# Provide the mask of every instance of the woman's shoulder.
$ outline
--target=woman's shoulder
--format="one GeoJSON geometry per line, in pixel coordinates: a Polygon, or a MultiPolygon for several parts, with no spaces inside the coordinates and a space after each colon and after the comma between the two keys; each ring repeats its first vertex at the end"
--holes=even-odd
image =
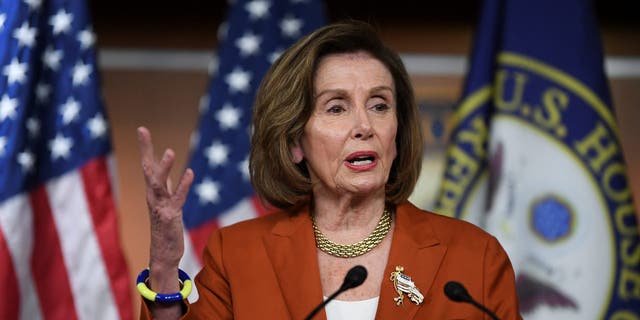
{"type": "Polygon", "coordinates": [[[279,210],[271,213],[265,214],[258,217],[237,222],[219,229],[214,233],[218,233],[223,238],[229,239],[234,238],[241,238],[249,236],[254,239],[258,238],[262,235],[269,234],[284,234],[292,232],[296,230],[308,220],[310,225],[309,214],[307,209],[304,208],[296,211],[279,210]]]}
{"type": "Polygon", "coordinates": [[[236,222],[230,225],[224,227],[218,230],[224,234],[244,233],[249,232],[252,233],[271,230],[276,225],[281,222],[287,221],[295,217],[296,214],[285,211],[277,211],[270,213],[253,218],[236,222]]]}
{"type": "Polygon", "coordinates": [[[398,207],[398,211],[404,214],[410,225],[415,226],[412,230],[420,230],[420,232],[425,232],[432,233],[434,237],[443,242],[475,241],[482,240],[481,242],[485,242],[494,239],[493,236],[481,228],[469,222],[460,219],[447,216],[437,213],[419,208],[408,202],[405,202],[398,207]]]}
{"type": "Polygon", "coordinates": [[[281,211],[277,211],[254,218],[240,221],[213,231],[208,238],[207,247],[213,251],[232,252],[224,249],[228,249],[232,248],[234,252],[255,252],[264,248],[266,241],[270,242],[282,236],[287,236],[300,231],[307,224],[311,227],[311,220],[308,216],[308,210],[302,210],[297,212],[281,211]]]}

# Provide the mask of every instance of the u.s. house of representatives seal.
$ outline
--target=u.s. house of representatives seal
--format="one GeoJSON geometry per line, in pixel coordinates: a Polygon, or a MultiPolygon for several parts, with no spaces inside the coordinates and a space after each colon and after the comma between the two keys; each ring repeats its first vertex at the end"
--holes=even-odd
{"type": "Polygon", "coordinates": [[[614,118],[609,107],[585,84],[560,70],[529,57],[504,51],[498,58],[499,67],[493,83],[472,94],[462,105],[465,125],[462,133],[467,147],[453,147],[447,153],[448,166],[439,205],[442,212],[452,212],[483,227],[498,238],[508,253],[515,268],[522,314],[527,319],[542,319],[585,320],[599,314],[599,319],[640,319],[629,307],[640,303],[640,274],[636,273],[640,257],[637,223],[629,223],[635,215],[614,118]],[[491,121],[486,122],[486,104],[492,104],[491,121]]]}

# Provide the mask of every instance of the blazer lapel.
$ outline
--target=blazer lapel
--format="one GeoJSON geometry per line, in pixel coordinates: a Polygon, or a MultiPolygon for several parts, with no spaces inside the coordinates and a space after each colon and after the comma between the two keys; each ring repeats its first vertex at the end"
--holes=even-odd
{"type": "Polygon", "coordinates": [[[433,231],[431,226],[424,217],[425,213],[408,202],[397,207],[395,218],[395,227],[392,244],[381,289],[376,318],[381,319],[413,319],[420,308],[425,308],[429,306],[432,294],[431,287],[447,249],[445,245],[440,244],[433,231]],[[405,293],[403,305],[398,306],[393,299],[399,296],[396,291],[390,278],[392,272],[396,271],[397,266],[403,267],[405,275],[409,276],[424,297],[424,301],[420,305],[416,305],[405,293]]]}
{"type": "Polygon", "coordinates": [[[264,243],[278,281],[279,287],[290,314],[291,319],[304,319],[323,299],[315,242],[308,210],[301,210],[297,214],[276,223],[271,233],[264,237],[264,243]]]}

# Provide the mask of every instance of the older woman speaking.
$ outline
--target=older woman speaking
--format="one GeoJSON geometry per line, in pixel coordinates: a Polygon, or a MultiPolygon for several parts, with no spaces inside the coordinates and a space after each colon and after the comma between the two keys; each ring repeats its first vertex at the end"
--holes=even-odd
{"type": "MultiPolygon", "coordinates": [[[[183,298],[149,301],[143,305],[141,318],[246,319],[302,319],[324,300],[340,289],[349,270],[358,265],[365,267],[369,276],[357,275],[361,285],[341,293],[338,299],[330,302],[318,315],[330,319],[484,319],[484,313],[470,304],[463,304],[450,300],[444,293],[445,285],[451,281],[462,283],[475,300],[504,319],[520,319],[513,271],[508,257],[496,239],[471,224],[418,209],[407,201],[419,176],[423,146],[418,113],[409,77],[398,55],[386,48],[369,25],[352,22],[331,25],[320,29],[297,42],[274,63],[261,84],[254,107],[250,163],[252,182],[260,198],[281,211],[217,230],[210,237],[203,257],[204,267],[195,279],[200,299],[190,306],[183,298]]],[[[170,149],[159,159],[155,159],[150,134],[144,127],[138,131],[151,220],[151,244],[147,290],[168,297],[180,290],[178,263],[183,254],[182,207],[194,173],[187,169],[174,190],[167,180],[175,156],[170,149]]]]}

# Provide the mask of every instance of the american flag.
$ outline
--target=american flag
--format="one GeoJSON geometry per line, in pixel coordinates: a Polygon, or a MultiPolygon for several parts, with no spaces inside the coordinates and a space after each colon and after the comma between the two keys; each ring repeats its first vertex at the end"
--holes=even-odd
{"type": "Polygon", "coordinates": [[[218,62],[207,94],[202,99],[199,126],[192,139],[192,152],[189,165],[194,171],[196,176],[184,207],[184,223],[189,235],[185,241],[185,255],[180,266],[193,276],[201,269],[201,254],[205,246],[208,235],[215,229],[267,213],[255,196],[249,180],[248,158],[251,110],[257,87],[269,67],[282,51],[299,38],[324,24],[324,6],[317,0],[237,0],[231,4],[227,22],[221,26],[219,35],[221,39],[218,52],[218,62]]]}
{"type": "Polygon", "coordinates": [[[117,216],[111,180],[109,128],[101,99],[94,38],[85,1],[2,0],[0,4],[0,283],[3,293],[0,299],[0,319],[133,319],[131,281],[119,242],[117,216]]]}

